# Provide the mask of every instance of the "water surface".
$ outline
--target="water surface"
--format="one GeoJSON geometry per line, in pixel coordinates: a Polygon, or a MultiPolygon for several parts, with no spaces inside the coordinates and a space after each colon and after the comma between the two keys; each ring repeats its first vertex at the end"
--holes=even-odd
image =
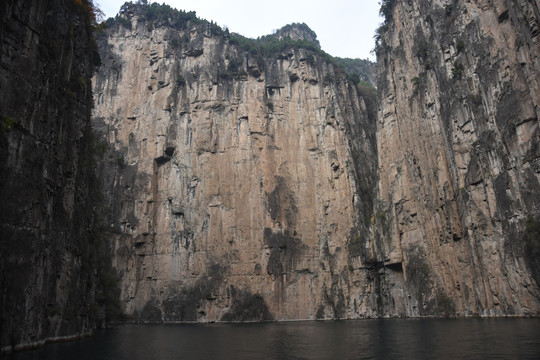
{"type": "Polygon", "coordinates": [[[373,359],[540,359],[540,319],[387,319],[381,320],[336,321],[328,322],[288,322],[253,324],[201,324],[119,325],[111,329],[97,332],[96,336],[69,343],[50,344],[40,349],[16,354],[7,358],[12,360],[63,359],[83,360],[88,359],[134,360],[165,359],[373,359]]]}

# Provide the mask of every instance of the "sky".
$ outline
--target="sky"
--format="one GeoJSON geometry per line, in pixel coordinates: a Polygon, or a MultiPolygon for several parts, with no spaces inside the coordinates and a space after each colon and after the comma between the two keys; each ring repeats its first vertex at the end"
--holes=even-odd
{"type": "MultiPolygon", "coordinates": [[[[316,34],[323,50],[333,56],[375,60],[374,55],[370,53],[374,46],[373,36],[377,27],[382,21],[378,14],[379,10],[379,0],[274,0],[270,1],[238,0],[159,0],[158,3],[165,3],[180,10],[191,11],[196,11],[198,17],[215,22],[221,26],[226,26],[229,30],[250,38],[271,34],[273,31],[293,22],[306,23],[316,34]]],[[[125,0],[94,0],[107,17],[115,17],[125,0]]]]}

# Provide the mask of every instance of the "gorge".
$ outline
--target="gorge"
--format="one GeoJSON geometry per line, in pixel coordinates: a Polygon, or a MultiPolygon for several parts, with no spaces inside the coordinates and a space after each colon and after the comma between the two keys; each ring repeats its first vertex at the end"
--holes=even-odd
{"type": "Polygon", "coordinates": [[[538,118],[540,99],[539,3],[526,0],[382,1],[383,22],[376,35],[377,70],[358,60],[356,68],[321,51],[315,33],[304,24],[292,24],[257,40],[244,38],[188,13],[157,4],[127,3],[100,33],[88,1],[49,0],[41,3],[11,0],[2,5],[0,164],[2,180],[1,233],[2,349],[6,351],[51,339],[85,334],[120,312],[131,322],[206,322],[407,317],[540,316],[540,158],[538,118]]]}

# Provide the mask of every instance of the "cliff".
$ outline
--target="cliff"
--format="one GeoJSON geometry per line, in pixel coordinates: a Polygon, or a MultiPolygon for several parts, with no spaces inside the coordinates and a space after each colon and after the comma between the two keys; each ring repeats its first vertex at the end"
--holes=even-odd
{"type": "Polygon", "coordinates": [[[114,241],[110,256],[120,277],[122,307],[134,321],[228,321],[378,317],[383,316],[535,316],[540,310],[538,281],[540,249],[538,143],[538,7],[531,2],[387,1],[383,1],[381,12],[386,18],[377,35],[378,74],[378,104],[368,84],[373,78],[357,71],[370,65],[348,59],[333,59],[321,50],[314,35],[305,25],[294,24],[254,41],[196,18],[195,13],[174,10],[165,5],[126,4],[98,43],[104,64],[94,79],[94,127],[105,154],[98,170],[104,185],[108,236],[114,241]]]}
{"type": "Polygon", "coordinates": [[[376,171],[375,120],[367,115],[364,101],[341,68],[306,38],[296,39],[268,36],[256,41],[233,35],[186,12],[172,10],[164,5],[147,6],[126,3],[99,43],[103,64],[94,80],[94,129],[107,149],[99,171],[105,191],[114,266],[121,278],[121,301],[126,312],[136,321],[228,321],[331,318],[352,318],[377,315],[377,300],[381,295],[370,281],[373,270],[360,242],[369,235],[376,171]]]}
{"type": "Polygon", "coordinates": [[[49,340],[70,338],[92,332],[101,316],[102,305],[98,266],[104,265],[97,260],[93,214],[97,188],[92,173],[90,114],[92,105],[91,81],[97,50],[91,34],[93,15],[89,2],[50,0],[38,2],[7,0],[0,5],[0,273],[0,298],[1,305],[0,338],[1,352],[37,345],[49,340]]]}
{"type": "Polygon", "coordinates": [[[382,11],[387,19],[379,31],[378,46],[379,79],[378,84],[380,102],[377,131],[379,173],[377,214],[386,221],[378,243],[379,259],[387,266],[400,267],[398,286],[404,290],[401,301],[390,307],[389,313],[406,316],[441,315],[476,316],[539,315],[539,297],[540,211],[539,84],[540,79],[539,7],[535,1],[422,1],[384,1],[382,11]]]}
{"type": "Polygon", "coordinates": [[[314,33],[304,24],[292,24],[257,40],[248,39],[169,6],[126,3],[99,38],[99,56],[92,35],[97,26],[91,2],[78,0],[48,0],[37,2],[7,0],[0,5],[0,263],[0,343],[2,352],[85,335],[117,312],[117,299],[133,321],[244,321],[378,317],[385,316],[538,316],[540,312],[540,159],[538,114],[540,103],[539,3],[525,0],[381,1],[385,20],[377,34],[378,75],[376,100],[370,62],[333,58],[321,50],[314,33]],[[101,57],[102,65],[91,83],[91,76],[101,57]]]}

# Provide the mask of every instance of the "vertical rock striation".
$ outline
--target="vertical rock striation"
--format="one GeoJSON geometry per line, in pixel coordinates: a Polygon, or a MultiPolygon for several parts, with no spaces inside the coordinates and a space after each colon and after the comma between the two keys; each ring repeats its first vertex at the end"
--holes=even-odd
{"type": "Polygon", "coordinates": [[[378,84],[380,105],[377,132],[379,175],[377,218],[384,221],[377,250],[379,260],[403,271],[395,274],[402,282],[403,300],[384,312],[407,316],[444,315],[473,316],[538,315],[540,310],[539,277],[540,157],[539,138],[540,84],[539,6],[537,1],[478,0],[474,1],[419,1],[383,1],[386,23],[382,27],[378,47],[380,74],[378,84]]]}
{"type": "Polygon", "coordinates": [[[93,220],[92,171],[90,148],[91,77],[97,52],[92,42],[91,27],[92,13],[87,2],[62,0],[30,1],[5,0],[0,5],[0,295],[1,312],[0,341],[2,352],[38,344],[50,339],[71,337],[88,333],[95,327],[97,306],[95,302],[96,282],[96,264],[95,251],[90,244],[93,220]]]}
{"type": "MultiPolygon", "coordinates": [[[[94,127],[107,151],[99,168],[105,191],[114,264],[121,277],[121,300],[126,313],[138,321],[234,321],[284,319],[347,318],[376,315],[377,300],[367,279],[372,271],[363,261],[361,243],[368,238],[376,167],[375,120],[368,117],[362,97],[315,45],[306,49],[290,46],[266,54],[256,53],[244,39],[195,18],[194,14],[174,11],[159,15],[167,6],[126,4],[99,43],[103,65],[94,80],[95,105],[94,127]]],[[[305,41],[301,29],[285,29],[305,41]]]]}
{"type": "MultiPolygon", "coordinates": [[[[165,5],[124,5],[99,43],[104,65],[94,79],[95,104],[94,125],[104,152],[99,171],[105,190],[107,230],[113,240],[112,259],[121,279],[122,308],[137,321],[238,321],[280,319],[350,318],[384,316],[531,316],[540,313],[538,280],[540,256],[538,118],[538,6],[532,1],[387,1],[382,1],[386,20],[379,33],[379,107],[377,124],[369,88],[352,86],[343,72],[318,47],[315,34],[304,25],[292,24],[256,43],[196,18],[194,13],[178,12],[165,5]]],[[[364,66],[348,59],[338,59],[346,68],[364,66]]]]}

